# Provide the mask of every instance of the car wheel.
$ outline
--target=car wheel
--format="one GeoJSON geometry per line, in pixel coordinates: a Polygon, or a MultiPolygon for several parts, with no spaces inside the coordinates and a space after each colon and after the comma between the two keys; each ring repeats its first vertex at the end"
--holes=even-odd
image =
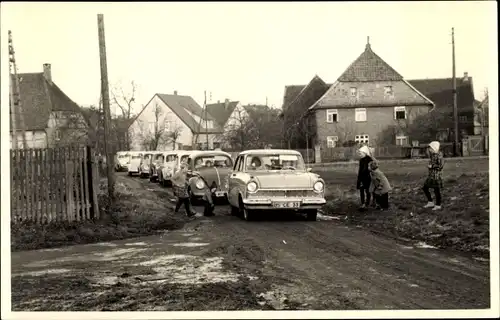
{"type": "Polygon", "coordinates": [[[308,222],[309,221],[316,221],[317,219],[317,209],[312,209],[314,210],[310,210],[306,212],[308,222]]]}
{"type": "Polygon", "coordinates": [[[255,218],[255,212],[253,210],[247,209],[243,207],[242,213],[243,211],[243,216],[244,220],[249,221],[253,221],[255,218]]]}
{"type": "Polygon", "coordinates": [[[240,212],[239,208],[231,205],[231,215],[234,216],[239,216],[240,212]]]}
{"type": "Polygon", "coordinates": [[[128,175],[131,176],[132,176],[132,172],[128,172],[128,175]]]}

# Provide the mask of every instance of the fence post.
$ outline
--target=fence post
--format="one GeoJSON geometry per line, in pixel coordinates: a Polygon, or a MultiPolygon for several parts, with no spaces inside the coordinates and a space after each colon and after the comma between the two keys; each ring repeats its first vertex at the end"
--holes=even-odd
{"type": "Polygon", "coordinates": [[[92,150],[90,146],[86,146],[87,165],[87,169],[89,192],[89,199],[91,203],[91,219],[96,219],[99,215],[98,209],[99,211],[98,205],[97,194],[95,188],[94,189],[95,183],[95,179],[97,178],[94,174],[94,158],[92,150]]]}

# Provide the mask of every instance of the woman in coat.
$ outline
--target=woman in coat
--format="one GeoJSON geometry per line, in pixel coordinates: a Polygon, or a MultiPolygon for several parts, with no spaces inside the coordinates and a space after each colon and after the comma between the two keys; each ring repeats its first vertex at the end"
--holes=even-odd
{"type": "Polygon", "coordinates": [[[432,210],[438,210],[442,209],[441,204],[442,199],[441,195],[441,191],[443,187],[442,175],[442,171],[444,164],[443,156],[439,149],[440,149],[440,144],[438,141],[434,141],[429,144],[428,151],[430,159],[428,165],[428,176],[424,183],[423,190],[428,202],[423,208],[432,208],[432,210]],[[435,199],[434,203],[429,189],[434,189],[435,199]]]}
{"type": "Polygon", "coordinates": [[[371,196],[370,187],[371,183],[371,179],[369,167],[369,163],[376,159],[371,155],[371,149],[367,146],[362,146],[358,151],[360,158],[359,163],[359,167],[357,179],[357,184],[356,186],[359,191],[360,189],[360,194],[361,208],[364,208],[370,204],[371,196]]]}

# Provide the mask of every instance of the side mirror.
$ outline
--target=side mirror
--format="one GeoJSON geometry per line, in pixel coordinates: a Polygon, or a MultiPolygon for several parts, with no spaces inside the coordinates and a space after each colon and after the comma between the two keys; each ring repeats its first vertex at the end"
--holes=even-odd
{"type": "Polygon", "coordinates": [[[307,172],[311,172],[312,170],[312,168],[307,168],[306,170],[307,172]]]}

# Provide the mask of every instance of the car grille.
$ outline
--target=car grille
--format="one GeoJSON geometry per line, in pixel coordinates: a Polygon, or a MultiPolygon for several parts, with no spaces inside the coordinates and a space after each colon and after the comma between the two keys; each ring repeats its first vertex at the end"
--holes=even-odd
{"type": "Polygon", "coordinates": [[[253,194],[249,194],[249,196],[254,197],[322,197],[320,196],[322,195],[317,193],[312,190],[258,190],[257,192],[253,194]]]}

